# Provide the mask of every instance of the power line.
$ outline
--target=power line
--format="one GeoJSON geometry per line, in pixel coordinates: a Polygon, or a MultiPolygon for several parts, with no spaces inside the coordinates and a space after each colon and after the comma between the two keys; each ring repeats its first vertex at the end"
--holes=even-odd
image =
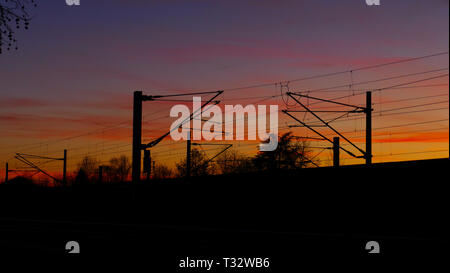
{"type": "MultiPolygon", "coordinates": [[[[372,69],[390,65],[408,62],[448,54],[448,51],[439,53],[413,58],[392,62],[377,65],[362,67],[355,69],[337,72],[305,77],[286,81],[282,81],[285,83],[301,81],[325,77],[347,73],[354,73],[352,72],[368,69],[372,69]]],[[[53,145],[53,144],[71,140],[85,136],[91,135],[96,132],[103,133],[106,131],[122,127],[127,126],[130,121],[128,120],[116,125],[98,129],[85,133],[53,141],[25,145],[21,147],[33,147],[41,147],[47,143],[47,145],[53,145]]],[[[374,91],[380,91],[390,89],[397,89],[406,88],[402,86],[447,76],[449,75],[447,74],[420,80],[382,88],[376,89],[374,91]]],[[[391,79],[395,79],[401,77],[406,77],[445,70],[449,68],[441,68],[443,69],[438,69],[415,73],[412,73],[398,76],[387,78],[357,83],[355,84],[360,84],[391,79]]],[[[273,83],[269,83],[235,88],[225,89],[225,91],[229,91],[247,89],[258,87],[275,85],[281,82],[275,82],[273,83]]],[[[261,98],[264,100],[279,97],[280,95],[274,96],[260,96],[241,98],[233,98],[228,100],[249,99],[254,99],[261,98]]],[[[147,120],[147,122],[162,119],[160,118],[154,118],[156,119],[147,120]]],[[[151,113],[144,116],[154,115],[151,113]]],[[[165,110],[155,111],[157,112],[161,112],[165,110]]],[[[414,86],[412,87],[405,87],[408,88],[415,88],[414,86]]],[[[336,89],[331,91],[337,91],[336,89]]]]}
{"type": "MultiPolygon", "coordinates": [[[[395,90],[399,87],[405,86],[421,82],[433,80],[439,78],[447,77],[450,75],[448,74],[443,74],[436,76],[432,77],[424,78],[418,80],[401,83],[396,85],[379,88],[368,88],[367,91],[370,90],[373,92],[380,92],[390,90],[395,90]]],[[[362,92],[359,92],[351,95],[347,95],[334,98],[330,99],[331,100],[338,100],[346,98],[358,96],[362,95],[366,93],[366,91],[362,92]]],[[[311,105],[315,105],[320,104],[325,102],[318,101],[320,102],[316,102],[309,104],[311,105]]]]}
{"type": "Polygon", "coordinates": [[[382,113],[394,111],[406,109],[409,109],[414,108],[427,106],[439,104],[447,103],[450,101],[446,100],[444,101],[440,101],[429,103],[416,105],[410,106],[400,107],[388,109],[382,110],[379,112],[382,113]]]}
{"type": "MultiPolygon", "coordinates": [[[[387,109],[373,112],[373,114],[383,114],[383,115],[380,116],[386,116],[402,114],[406,114],[413,113],[430,111],[443,110],[448,109],[448,107],[436,108],[432,109],[428,109],[413,111],[404,112],[398,113],[385,114],[382,113],[396,111],[406,109],[416,108],[426,106],[440,104],[444,103],[448,103],[448,100],[445,101],[441,101],[430,103],[417,105],[401,107],[387,109]]],[[[363,118],[365,117],[348,118],[344,118],[344,116],[341,116],[341,120],[335,121],[337,119],[333,119],[333,122],[340,122],[365,119],[363,118]]],[[[314,121],[309,124],[316,124],[321,122],[315,121],[314,121]]],[[[379,116],[375,116],[372,118],[381,117],[379,116]]],[[[310,119],[305,120],[309,122],[310,119]]],[[[326,122],[332,122],[330,121],[332,120],[328,121],[326,122]]]]}
{"type": "Polygon", "coordinates": [[[439,150],[424,151],[410,152],[404,152],[400,153],[388,154],[374,155],[374,157],[378,157],[393,156],[401,155],[414,154],[434,153],[441,152],[448,152],[450,151],[445,149],[441,149],[439,150]]]}
{"type": "MultiPolygon", "coordinates": [[[[358,71],[376,68],[396,64],[414,61],[448,54],[448,52],[442,52],[433,54],[392,62],[385,63],[377,65],[369,66],[362,67],[354,69],[331,73],[322,74],[318,75],[283,81],[281,81],[285,83],[290,82],[295,82],[331,76],[358,71]]],[[[57,143],[89,135],[95,132],[108,130],[119,127],[123,124],[130,122],[127,119],[127,121],[120,123],[117,125],[99,129],[94,130],[86,133],[65,138],[58,140],[52,142],[52,144],[57,143]]],[[[224,91],[232,91],[267,86],[278,84],[278,82],[256,85],[241,87],[234,88],[224,89],[224,91]]],[[[448,69],[449,68],[444,68],[422,72],[403,75],[396,77],[403,77],[421,74],[426,73],[436,72],[436,71],[448,69]]],[[[42,143],[37,143],[21,146],[24,147],[28,147],[28,149],[32,149],[34,147],[38,147],[42,145],[42,143]]],[[[400,87],[401,85],[389,87],[391,88],[400,87]]],[[[380,79],[374,81],[381,81],[387,79],[380,79]]],[[[357,83],[352,85],[362,84],[365,82],[357,83]]],[[[312,90],[308,92],[319,91],[317,90],[312,90]]],[[[375,91],[380,91],[383,89],[378,89],[375,91]]],[[[340,87],[348,86],[349,85],[344,85],[340,87]]],[[[334,87],[326,88],[327,89],[331,89],[334,87]]],[[[333,88],[339,88],[338,86],[333,88]]],[[[395,77],[390,78],[394,79],[395,77]]]]}
{"type": "Polygon", "coordinates": [[[446,55],[448,54],[448,51],[442,52],[411,58],[392,62],[388,62],[376,65],[360,67],[358,68],[352,69],[336,72],[322,74],[287,80],[267,83],[251,85],[244,86],[231,88],[221,89],[227,91],[236,91],[240,90],[257,88],[264,87],[272,86],[276,85],[280,83],[288,83],[297,82],[315,79],[334,76],[365,70],[378,68],[391,65],[410,62],[439,56],[446,55]]]}
{"type": "Polygon", "coordinates": [[[447,119],[433,120],[429,121],[419,122],[403,124],[388,126],[375,128],[372,130],[378,130],[391,128],[395,128],[408,126],[417,125],[427,124],[434,123],[438,122],[449,121],[448,117],[447,119]]]}
{"type": "Polygon", "coordinates": [[[450,68],[446,67],[448,68],[443,68],[425,71],[412,73],[404,74],[396,76],[383,78],[374,80],[371,80],[354,83],[335,86],[324,88],[309,90],[302,91],[296,93],[305,93],[322,92],[326,91],[331,92],[335,92],[333,89],[345,87],[351,85],[353,86],[358,85],[362,85],[376,82],[385,81],[409,77],[426,74],[447,70],[450,68]]]}

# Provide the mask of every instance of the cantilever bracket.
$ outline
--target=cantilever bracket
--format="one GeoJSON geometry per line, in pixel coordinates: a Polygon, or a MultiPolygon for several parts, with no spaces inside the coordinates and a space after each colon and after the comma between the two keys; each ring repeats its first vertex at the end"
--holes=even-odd
{"type": "Polygon", "coordinates": [[[220,91],[202,92],[193,93],[185,94],[179,94],[163,96],[145,96],[150,98],[149,99],[149,100],[153,100],[155,98],[167,97],[180,96],[184,96],[200,94],[208,94],[215,93],[216,95],[214,96],[206,102],[200,107],[200,109],[195,110],[190,116],[183,121],[177,126],[175,126],[173,130],[171,130],[160,137],[146,144],[141,144],[141,149],[143,149],[150,148],[155,146],[159,143],[173,131],[180,126],[191,120],[198,115],[198,111],[200,110],[200,113],[205,106],[212,102],[216,105],[220,103],[220,101],[215,101],[213,100],[224,92],[223,90],[218,90],[220,91]]]}

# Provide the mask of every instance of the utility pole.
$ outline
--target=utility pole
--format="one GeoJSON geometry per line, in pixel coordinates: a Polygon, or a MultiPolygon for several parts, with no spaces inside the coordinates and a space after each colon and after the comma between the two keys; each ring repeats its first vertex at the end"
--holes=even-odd
{"type": "Polygon", "coordinates": [[[103,181],[103,166],[101,165],[99,166],[98,175],[98,182],[100,185],[103,181]]]}
{"type": "Polygon", "coordinates": [[[191,130],[189,130],[189,134],[187,142],[187,147],[186,164],[186,177],[188,177],[188,179],[191,175],[191,130]]]}
{"type": "Polygon", "coordinates": [[[67,185],[66,168],[67,170],[67,149],[64,149],[63,166],[63,185],[67,185]]]}
{"type": "Polygon", "coordinates": [[[370,91],[369,91],[367,92],[366,93],[366,106],[365,110],[366,118],[366,146],[365,153],[366,165],[369,165],[368,166],[372,164],[372,95],[370,91]]]}
{"type": "MultiPolygon", "coordinates": [[[[132,153],[132,181],[136,183],[141,181],[141,150],[144,149],[153,147],[162,141],[166,137],[171,134],[171,130],[160,137],[146,144],[142,144],[142,101],[157,101],[157,99],[168,97],[185,96],[205,94],[216,94],[202,105],[200,109],[204,108],[206,105],[210,104],[213,100],[224,92],[222,89],[218,91],[202,92],[166,95],[153,95],[151,96],[142,94],[142,91],[134,91],[133,104],[133,130],[132,153]]],[[[193,119],[197,115],[195,111],[189,116],[189,118],[182,122],[180,126],[184,123],[193,119]]],[[[218,105],[219,101],[218,101],[213,102],[218,105]]]]}
{"type": "MultiPolygon", "coordinates": [[[[149,156],[149,166],[147,174],[147,181],[149,181],[151,176],[152,170],[152,166],[151,153],[149,156]]],[[[150,151],[149,152],[150,154],[150,151]]]]}
{"type": "Polygon", "coordinates": [[[151,171],[151,154],[150,150],[145,149],[147,150],[144,150],[143,169],[145,174],[146,172],[146,180],[148,181],[150,177],[151,171]]]}
{"type": "Polygon", "coordinates": [[[141,154],[142,122],[142,91],[134,91],[133,108],[133,131],[132,154],[132,181],[136,183],[140,182],[141,168],[141,154]]]}
{"type": "Polygon", "coordinates": [[[339,167],[340,163],[339,164],[340,156],[339,157],[340,148],[339,137],[334,137],[333,140],[333,167],[339,167]]]}
{"type": "MultiPolygon", "coordinates": [[[[306,110],[282,110],[282,112],[286,114],[304,126],[335,146],[334,140],[328,138],[320,132],[314,129],[314,125],[309,125],[292,115],[291,113],[295,112],[310,113],[326,127],[330,129],[346,142],[361,153],[361,156],[358,156],[344,147],[339,147],[339,149],[345,152],[349,155],[355,158],[365,158],[367,166],[372,164],[372,146],[371,142],[372,140],[371,136],[372,126],[371,120],[372,116],[372,105],[371,92],[367,92],[366,101],[366,107],[357,106],[325,99],[314,97],[293,92],[287,92],[286,94],[294,100],[298,104],[306,110]],[[316,114],[322,112],[343,112],[348,114],[353,113],[366,113],[366,149],[365,151],[356,145],[329,124],[332,122],[330,121],[326,121],[316,114]],[[303,98],[312,99],[324,102],[332,103],[337,105],[354,108],[353,110],[345,111],[314,111],[304,104],[297,98],[303,98]]],[[[334,160],[338,160],[336,157],[334,160]]]]}
{"type": "Polygon", "coordinates": [[[6,161],[6,168],[5,179],[5,183],[8,182],[8,175],[9,171],[8,167],[8,163],[6,161]]]}
{"type": "Polygon", "coordinates": [[[21,162],[36,170],[41,173],[51,178],[56,182],[65,184],[66,182],[67,157],[67,151],[65,148],[64,153],[64,157],[62,158],[57,158],[45,157],[37,155],[24,154],[20,153],[16,153],[15,158],[21,162]],[[30,159],[39,159],[52,160],[63,161],[63,178],[62,180],[55,177],[50,174],[31,161],[30,159]]]}
{"type": "Polygon", "coordinates": [[[153,174],[155,177],[156,172],[155,171],[155,161],[151,161],[153,162],[153,174]]]}

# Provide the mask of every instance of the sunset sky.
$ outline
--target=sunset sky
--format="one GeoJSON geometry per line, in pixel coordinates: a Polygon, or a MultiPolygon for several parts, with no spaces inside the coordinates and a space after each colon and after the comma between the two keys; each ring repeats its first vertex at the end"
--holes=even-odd
{"type": "MultiPolygon", "coordinates": [[[[227,90],[220,98],[222,104],[279,104],[280,110],[286,109],[286,96],[278,96],[288,90],[275,83],[341,71],[356,70],[334,76],[288,83],[289,91],[310,91],[311,96],[330,99],[346,96],[340,102],[364,106],[365,98],[360,92],[398,85],[402,86],[373,93],[374,162],[449,157],[448,94],[449,0],[413,0],[381,1],[381,6],[367,6],[364,0],[312,0],[272,1],[165,0],[155,1],[133,0],[81,0],[81,6],[67,6],[64,0],[39,0],[38,7],[30,10],[33,15],[29,31],[20,30],[17,35],[19,49],[0,54],[0,180],[3,181],[5,161],[13,168],[22,167],[13,156],[17,152],[61,158],[64,149],[68,149],[69,172],[73,172],[78,161],[87,154],[106,164],[111,156],[131,155],[132,94],[134,90],[141,90],[149,96],[197,91],[227,90]],[[437,53],[447,53],[413,61],[362,70],[357,68],[405,60],[437,53]],[[236,89],[266,83],[267,86],[236,89]]],[[[144,102],[143,140],[147,141],[156,138],[167,131],[174,118],[168,117],[172,102],[144,102]]],[[[184,156],[185,142],[177,143],[167,139],[151,151],[157,163],[171,166],[184,156]]],[[[354,115],[332,125],[364,149],[364,115],[354,115]]],[[[256,142],[233,142],[235,149],[250,156],[256,152],[256,142]]],[[[314,149],[325,166],[330,164],[331,154],[329,150],[314,149]]],[[[296,122],[279,112],[281,133],[296,122]]],[[[42,165],[47,170],[57,173],[61,167],[59,161],[42,165]]],[[[293,130],[297,136],[315,136],[303,128],[293,130]]],[[[313,105],[305,100],[315,110],[331,109],[327,103],[313,105]]],[[[342,155],[344,164],[364,163],[342,155]]],[[[330,147],[326,142],[311,142],[314,147],[330,147]]],[[[320,128],[330,139],[334,136],[331,131],[320,128]]],[[[314,122],[313,116],[298,115],[303,119],[314,122]]],[[[218,151],[209,147],[204,149],[211,155],[218,151]]],[[[333,114],[321,114],[333,119],[333,114]]]]}

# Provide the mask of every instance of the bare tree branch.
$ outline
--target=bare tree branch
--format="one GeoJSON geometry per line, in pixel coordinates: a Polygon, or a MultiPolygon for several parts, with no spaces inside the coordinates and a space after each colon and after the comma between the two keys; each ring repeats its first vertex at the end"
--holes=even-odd
{"type": "Polygon", "coordinates": [[[9,50],[13,48],[18,49],[15,30],[17,29],[24,28],[26,31],[29,27],[31,17],[27,10],[30,6],[37,7],[36,0],[0,0],[0,55],[3,49],[9,50]]]}

